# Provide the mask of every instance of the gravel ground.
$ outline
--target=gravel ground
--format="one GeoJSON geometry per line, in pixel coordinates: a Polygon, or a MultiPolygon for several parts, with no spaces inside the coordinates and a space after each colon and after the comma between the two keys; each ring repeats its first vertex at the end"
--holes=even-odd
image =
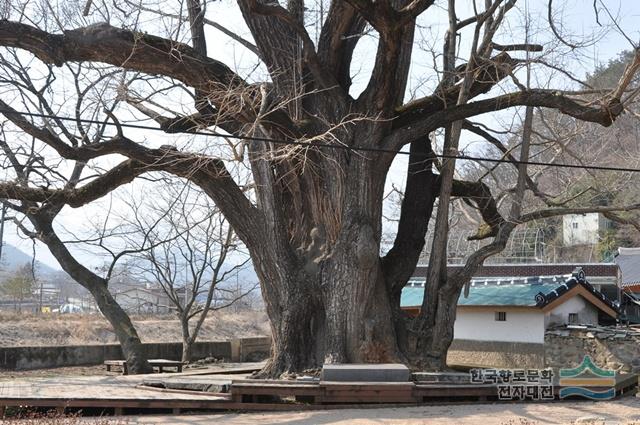
{"type": "Polygon", "coordinates": [[[628,396],[618,400],[609,402],[573,401],[569,402],[492,404],[477,404],[365,409],[352,409],[321,411],[265,413],[233,413],[210,415],[178,416],[142,416],[137,418],[125,417],[120,419],[129,424],[195,425],[216,424],[224,425],[277,424],[300,425],[321,425],[325,424],[348,425],[373,425],[384,424],[401,425],[442,424],[473,425],[523,425],[558,424],[609,425],[613,424],[640,425],[640,399],[633,396],[628,396]]]}
{"type": "Polygon", "coordinates": [[[449,405],[394,408],[350,409],[323,411],[256,413],[227,413],[213,414],[124,417],[80,418],[59,418],[0,422],[8,424],[33,425],[78,425],[83,424],[106,425],[139,425],[146,424],[169,425],[252,425],[256,424],[265,425],[277,424],[298,425],[420,425],[445,424],[468,425],[540,425],[544,424],[607,425],[640,425],[640,399],[630,396],[619,400],[608,402],[589,402],[583,401],[539,403],[487,404],[449,405]]]}

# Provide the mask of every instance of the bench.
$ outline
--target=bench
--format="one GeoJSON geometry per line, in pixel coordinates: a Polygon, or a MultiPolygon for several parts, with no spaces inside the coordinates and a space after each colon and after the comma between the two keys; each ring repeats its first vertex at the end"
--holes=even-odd
{"type": "MultiPolygon", "coordinates": [[[[149,359],[148,362],[152,368],[157,369],[159,373],[163,373],[165,368],[175,368],[178,373],[182,372],[184,363],[181,361],[162,359],[149,359]]],[[[103,362],[107,371],[111,371],[114,366],[121,368],[123,375],[128,375],[128,368],[126,360],[107,360],[103,362]]]]}

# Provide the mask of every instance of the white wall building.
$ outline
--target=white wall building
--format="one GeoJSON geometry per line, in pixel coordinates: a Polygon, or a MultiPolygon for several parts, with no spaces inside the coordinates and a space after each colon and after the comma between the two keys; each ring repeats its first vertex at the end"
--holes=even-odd
{"type": "Polygon", "coordinates": [[[598,243],[600,239],[601,232],[611,228],[611,221],[607,219],[599,213],[589,213],[585,214],[573,214],[563,216],[563,242],[564,246],[584,245],[590,245],[598,243]]]}
{"type": "Polygon", "coordinates": [[[483,341],[522,342],[543,344],[546,329],[551,326],[569,324],[598,325],[598,308],[593,305],[580,295],[574,295],[553,309],[548,311],[538,308],[502,306],[489,307],[479,306],[462,306],[458,308],[454,329],[454,339],[483,341]]]}
{"type": "MultiPolygon", "coordinates": [[[[568,279],[562,276],[552,276],[517,279],[500,283],[478,280],[474,281],[466,298],[461,296],[458,302],[454,327],[454,340],[544,344],[545,332],[549,327],[569,324],[598,325],[599,311],[616,319],[618,313],[615,305],[584,279],[584,272],[581,276],[575,274],[568,279]]],[[[424,292],[424,286],[405,287],[402,294],[401,305],[403,309],[411,314],[418,314],[424,292]]]]}
{"type": "Polygon", "coordinates": [[[545,321],[545,315],[540,311],[529,309],[523,309],[504,307],[489,307],[485,308],[469,307],[462,307],[457,309],[457,315],[454,327],[454,339],[463,340],[488,341],[521,342],[544,343],[545,321]],[[499,313],[504,313],[501,318],[506,319],[503,321],[498,320],[499,313]]]}

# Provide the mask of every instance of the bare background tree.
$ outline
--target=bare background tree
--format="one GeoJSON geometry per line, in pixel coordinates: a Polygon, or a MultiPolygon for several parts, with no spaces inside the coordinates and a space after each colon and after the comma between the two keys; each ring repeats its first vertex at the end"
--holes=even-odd
{"type": "Polygon", "coordinates": [[[22,309],[22,305],[25,299],[30,299],[32,296],[35,289],[36,283],[33,279],[31,265],[27,263],[22,266],[16,271],[12,277],[4,281],[0,290],[4,295],[13,300],[14,306],[14,310],[20,312],[22,309]]]}
{"type": "Polygon", "coordinates": [[[249,262],[248,256],[240,251],[239,242],[232,229],[214,205],[200,192],[195,191],[192,186],[173,182],[164,185],[162,193],[155,193],[142,205],[130,203],[131,209],[120,213],[127,229],[127,239],[133,246],[135,266],[142,280],[146,280],[150,286],[158,285],[166,295],[181,324],[183,350],[182,361],[191,362],[191,349],[198,336],[203,323],[210,313],[230,307],[253,291],[255,286],[237,289],[229,284],[249,262]]]}

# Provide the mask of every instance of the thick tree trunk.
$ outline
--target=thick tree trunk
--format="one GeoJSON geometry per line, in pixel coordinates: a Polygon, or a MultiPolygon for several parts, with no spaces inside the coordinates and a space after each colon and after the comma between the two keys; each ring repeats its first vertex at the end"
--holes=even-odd
{"type": "MultiPolygon", "coordinates": [[[[329,197],[339,203],[334,211],[340,215],[327,217],[325,222],[314,222],[311,244],[297,251],[293,260],[287,257],[287,251],[273,257],[280,252],[276,247],[263,254],[260,248],[253,250],[252,255],[260,281],[272,329],[273,341],[272,358],[261,375],[275,377],[287,372],[295,372],[319,368],[324,363],[375,363],[401,360],[397,346],[391,305],[380,259],[381,212],[385,173],[379,173],[379,164],[355,155],[344,166],[335,190],[329,197]]],[[[333,181],[322,189],[327,190],[333,188],[333,181]]]]}
{"type": "Polygon", "coordinates": [[[146,358],[142,344],[136,330],[129,317],[116,301],[108,290],[106,286],[98,285],[92,285],[87,288],[94,298],[100,310],[111,325],[121,346],[127,365],[129,373],[136,374],[152,373],[153,371],[146,358]]]}
{"type": "MultiPolygon", "coordinates": [[[[284,373],[297,372],[320,368],[323,363],[370,363],[391,362],[401,360],[397,348],[390,306],[381,273],[363,273],[355,267],[344,267],[346,262],[337,260],[341,267],[326,270],[323,274],[324,289],[322,301],[310,292],[309,285],[298,285],[298,291],[289,291],[286,300],[277,303],[267,295],[265,299],[270,320],[273,339],[271,359],[260,375],[277,377],[284,373]]],[[[380,270],[376,262],[375,269],[380,270]]]]}
{"type": "Polygon", "coordinates": [[[418,345],[420,351],[416,354],[419,361],[415,362],[425,370],[441,371],[447,369],[446,359],[448,350],[453,340],[454,328],[456,313],[457,300],[460,292],[442,289],[437,294],[438,299],[435,311],[435,317],[430,327],[427,331],[427,335],[423,342],[418,345]]]}
{"type": "Polygon", "coordinates": [[[324,297],[326,308],[326,322],[327,334],[324,360],[328,363],[356,362],[369,363],[394,362],[399,358],[389,299],[379,260],[378,247],[370,225],[365,222],[353,222],[350,236],[335,249],[328,272],[323,278],[325,290],[324,297]]]}
{"type": "Polygon", "coordinates": [[[283,292],[286,292],[286,297],[282,299],[272,292],[263,290],[263,294],[270,321],[273,340],[271,358],[260,375],[266,376],[277,377],[284,373],[293,372],[299,372],[310,369],[316,369],[321,366],[324,347],[324,311],[311,287],[313,283],[301,281],[295,282],[290,281],[285,284],[290,290],[283,288],[283,292]]]}

